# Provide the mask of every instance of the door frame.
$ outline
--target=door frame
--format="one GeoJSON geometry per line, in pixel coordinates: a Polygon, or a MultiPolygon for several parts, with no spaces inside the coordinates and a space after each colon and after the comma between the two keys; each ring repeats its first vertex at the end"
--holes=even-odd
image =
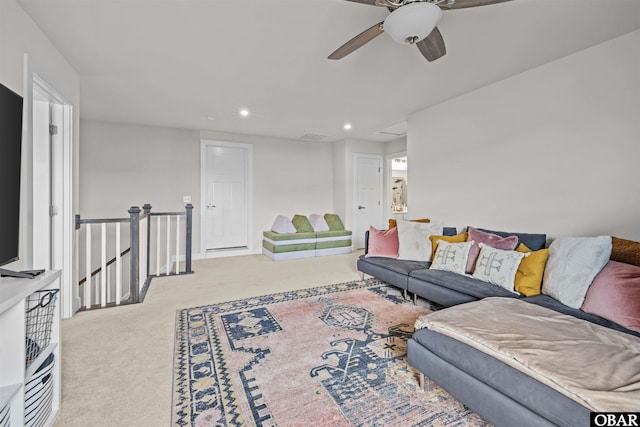
{"type": "MultiPolygon", "coordinates": [[[[382,204],[384,199],[383,196],[384,171],[383,164],[383,155],[353,153],[353,178],[352,201],[352,210],[353,226],[354,232],[358,231],[358,211],[358,203],[357,199],[358,189],[358,174],[359,170],[358,163],[359,159],[373,159],[378,161],[380,170],[379,179],[379,191],[378,196],[380,204],[378,218],[377,217],[378,224],[368,224],[377,227],[382,227],[384,215],[384,210],[382,204]]],[[[357,250],[357,245],[354,238],[353,248],[357,250]]]]}
{"type": "Polygon", "coordinates": [[[234,142],[206,139],[201,139],[200,162],[200,258],[215,258],[253,254],[253,148],[253,144],[234,142]],[[246,205],[247,225],[247,245],[246,249],[229,249],[207,250],[206,245],[206,178],[207,174],[206,155],[206,150],[210,147],[226,147],[247,150],[247,169],[245,177],[246,187],[246,195],[247,201],[246,205]]]}
{"type": "Polygon", "coordinates": [[[80,306],[77,285],[74,286],[74,250],[75,234],[73,204],[73,119],[74,113],[73,104],[42,76],[46,74],[39,72],[27,53],[24,53],[24,109],[23,126],[25,133],[23,152],[26,177],[22,203],[23,213],[23,242],[27,243],[23,255],[23,269],[41,268],[33,264],[34,257],[33,248],[39,242],[33,232],[34,217],[32,212],[33,200],[33,161],[33,117],[34,85],[48,94],[51,102],[61,106],[61,116],[59,132],[61,136],[60,146],[51,148],[57,152],[51,154],[55,160],[51,173],[56,175],[49,185],[54,185],[53,192],[55,199],[51,201],[58,209],[59,218],[51,223],[51,232],[60,238],[52,243],[51,254],[52,269],[61,270],[60,289],[61,315],[64,319],[73,316],[80,306]]]}

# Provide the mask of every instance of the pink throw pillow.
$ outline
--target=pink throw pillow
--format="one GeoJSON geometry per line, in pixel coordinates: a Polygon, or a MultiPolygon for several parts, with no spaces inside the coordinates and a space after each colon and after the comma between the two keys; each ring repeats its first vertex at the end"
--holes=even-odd
{"type": "Polygon", "coordinates": [[[467,241],[475,241],[469,252],[466,268],[466,273],[473,273],[480,250],[479,244],[482,243],[495,249],[508,250],[514,250],[518,244],[518,236],[501,237],[495,234],[483,232],[469,226],[467,241]]]}
{"type": "Polygon", "coordinates": [[[398,231],[396,227],[388,230],[378,230],[370,225],[369,233],[368,248],[368,252],[364,257],[380,257],[397,258],[398,256],[399,245],[398,236],[398,231]]]}
{"type": "Polygon", "coordinates": [[[595,278],[589,288],[581,309],[586,312],[600,316],[632,330],[640,332],[640,267],[615,261],[609,261],[595,278]]]}

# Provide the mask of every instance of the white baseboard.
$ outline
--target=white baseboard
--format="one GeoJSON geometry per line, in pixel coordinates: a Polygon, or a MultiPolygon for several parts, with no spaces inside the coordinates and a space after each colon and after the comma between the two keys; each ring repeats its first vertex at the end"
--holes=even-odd
{"type": "Polygon", "coordinates": [[[199,259],[218,258],[237,256],[248,255],[260,254],[261,252],[260,250],[256,251],[248,248],[242,249],[230,249],[210,250],[206,251],[203,257],[201,253],[199,259]]]}

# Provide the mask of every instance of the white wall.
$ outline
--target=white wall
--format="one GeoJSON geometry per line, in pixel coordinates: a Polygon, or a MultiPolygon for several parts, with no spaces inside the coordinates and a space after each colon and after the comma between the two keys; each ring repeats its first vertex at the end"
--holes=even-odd
{"type": "MultiPolygon", "coordinates": [[[[36,73],[69,102],[73,105],[73,159],[71,167],[73,184],[72,210],[76,211],[78,206],[77,175],[78,171],[80,91],[79,75],[44,34],[18,4],[15,0],[0,0],[0,82],[25,98],[26,104],[31,102],[30,96],[31,86],[30,78],[25,82],[25,54],[27,54],[30,71],[36,73]]],[[[21,245],[21,261],[6,267],[15,270],[32,268],[33,238],[33,219],[31,202],[32,196],[32,174],[30,158],[32,151],[31,131],[32,127],[30,116],[26,114],[22,124],[27,131],[23,133],[23,157],[21,245]]],[[[71,292],[63,295],[63,313],[68,316],[71,311],[70,305],[73,298],[78,297],[71,292]]],[[[71,286],[69,282],[77,282],[72,272],[65,272],[63,287],[71,286]]],[[[73,229],[71,216],[67,227],[73,229]]]]}
{"type": "Polygon", "coordinates": [[[327,213],[333,210],[332,198],[333,178],[332,149],[330,145],[205,131],[194,131],[134,125],[129,125],[83,120],[81,130],[83,148],[80,173],[81,215],[85,217],[125,216],[129,206],[150,203],[154,211],[183,210],[183,195],[190,195],[194,206],[193,226],[194,230],[193,251],[198,255],[200,243],[200,139],[248,143],[253,145],[254,168],[253,231],[250,242],[253,252],[261,252],[262,231],[269,229],[278,213],[291,217],[295,214],[327,213]]]}
{"type": "Polygon", "coordinates": [[[472,225],[509,231],[545,232],[551,236],[609,234],[640,241],[640,167],[640,48],[640,30],[529,71],[412,115],[408,120],[409,196],[412,214],[442,219],[449,225],[472,225]]]}
{"type": "Polygon", "coordinates": [[[391,154],[402,153],[406,152],[407,142],[406,136],[390,141],[384,144],[384,154],[391,154]]]}
{"type": "Polygon", "coordinates": [[[175,129],[110,123],[86,120],[81,121],[81,131],[82,150],[80,158],[80,213],[82,217],[91,218],[128,217],[127,210],[132,206],[141,206],[146,203],[150,203],[156,212],[179,211],[184,210],[183,195],[191,195],[194,206],[199,205],[199,132],[175,129]]]}

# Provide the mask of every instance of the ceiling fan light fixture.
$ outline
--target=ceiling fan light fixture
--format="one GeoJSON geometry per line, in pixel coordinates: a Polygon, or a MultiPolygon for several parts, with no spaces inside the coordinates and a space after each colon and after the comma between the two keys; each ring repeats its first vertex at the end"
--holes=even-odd
{"type": "Polygon", "coordinates": [[[387,16],[383,24],[384,32],[388,34],[395,42],[402,44],[414,44],[428,36],[437,25],[442,16],[442,10],[437,6],[429,2],[414,2],[400,7],[387,16]]]}

